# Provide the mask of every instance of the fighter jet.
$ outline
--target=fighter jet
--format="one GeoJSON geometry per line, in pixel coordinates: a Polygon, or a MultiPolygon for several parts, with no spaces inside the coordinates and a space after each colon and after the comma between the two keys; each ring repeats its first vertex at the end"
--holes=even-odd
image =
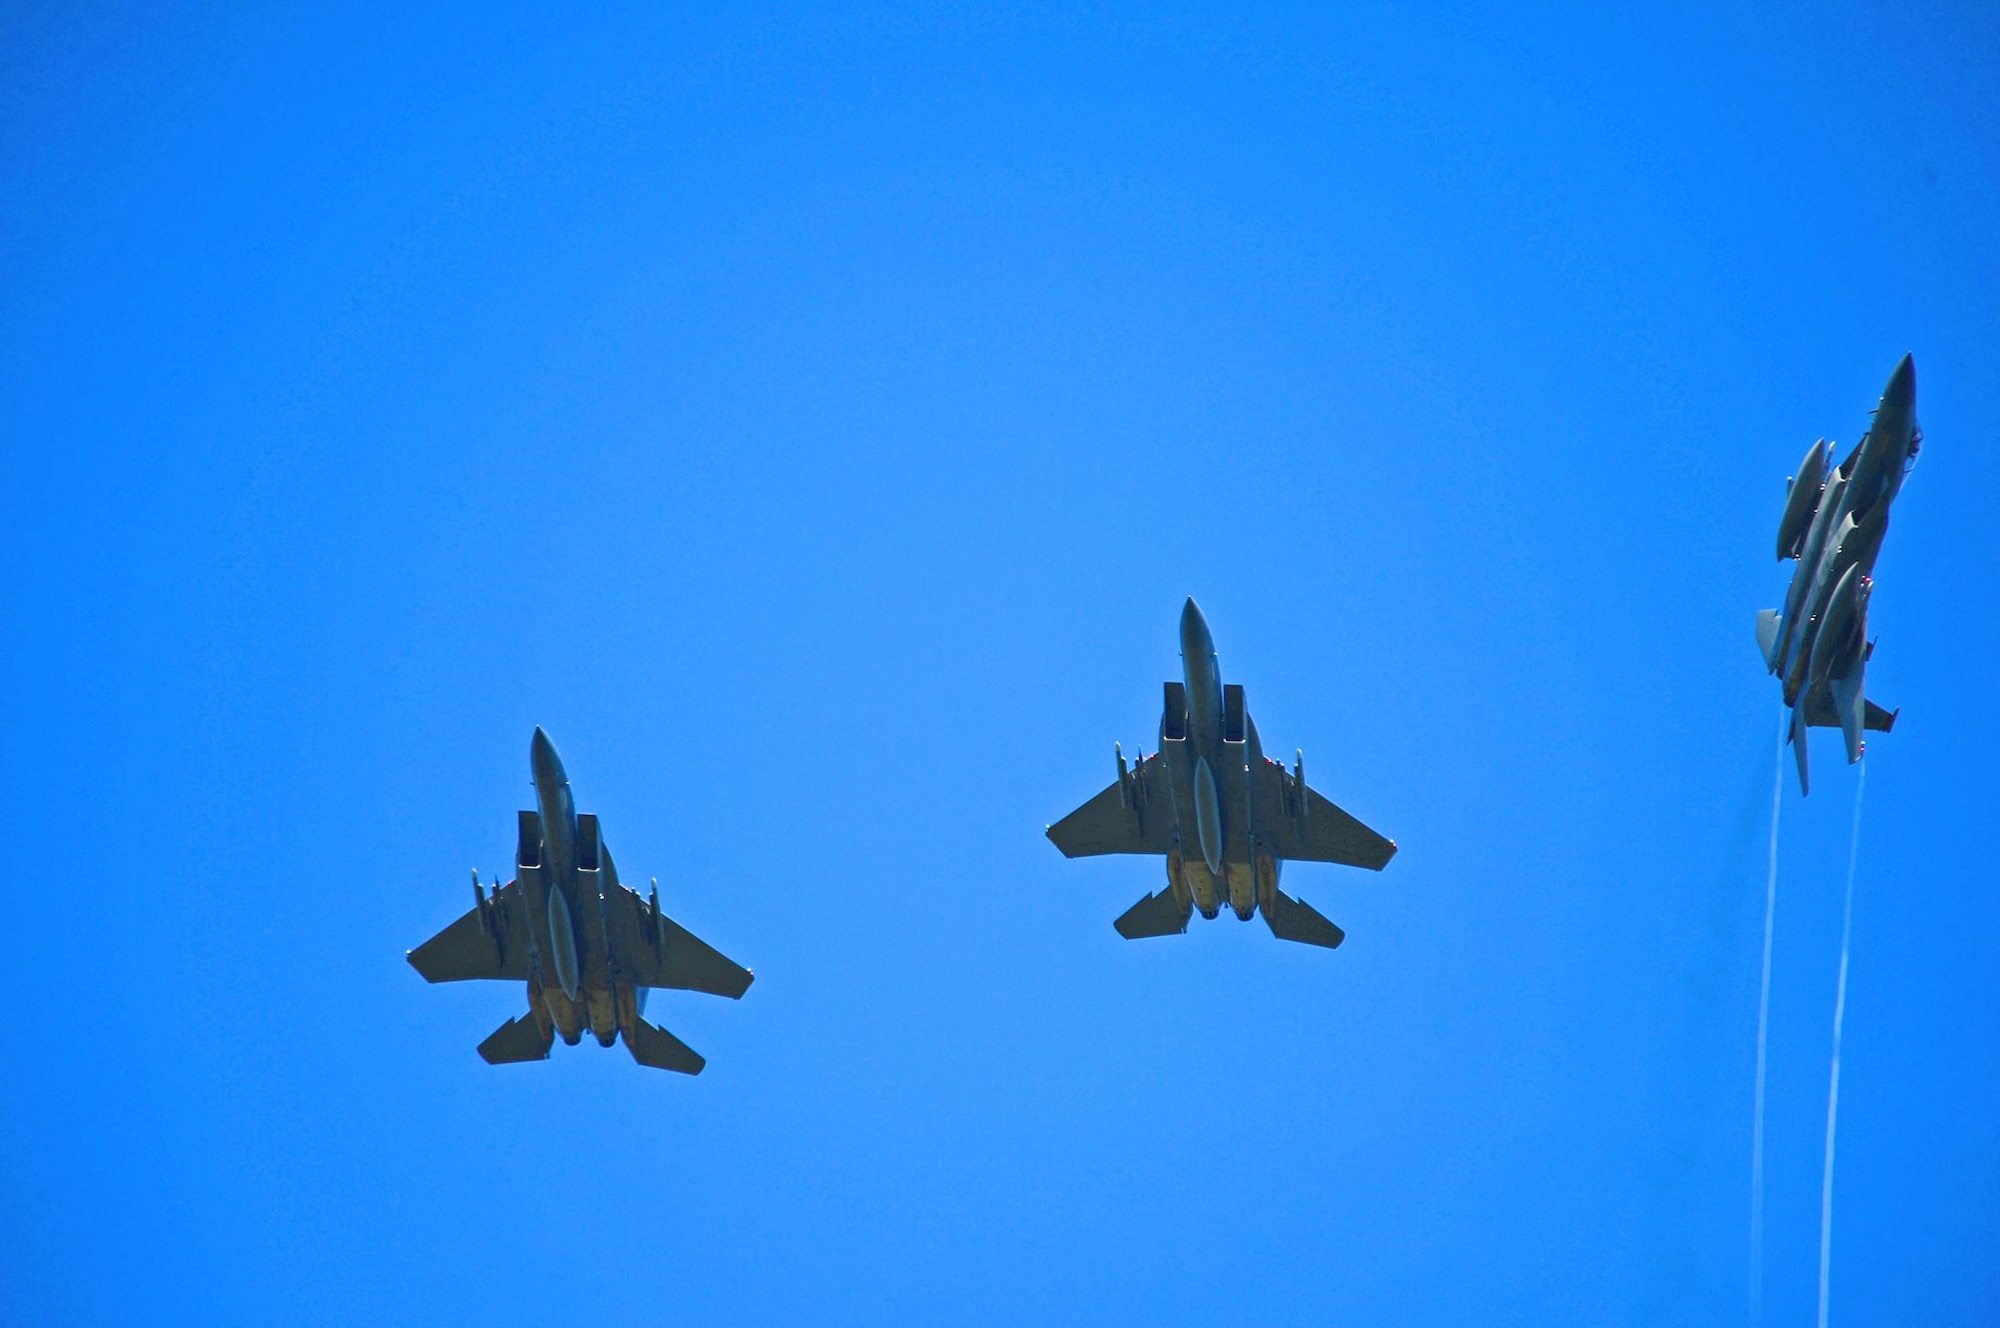
{"type": "Polygon", "coordinates": [[[1794,748],[1802,792],[1809,792],[1807,733],[1811,726],[1841,728],[1849,763],[1860,760],[1864,750],[1863,730],[1890,731],[1897,715],[1864,698],[1864,670],[1874,646],[1867,639],[1866,610],[1873,587],[1872,572],[1886,532],[1890,506],[1916,461],[1923,440],[1915,411],[1915,374],[1912,356],[1905,355],[1895,368],[1873,414],[1871,425],[1847,457],[1828,472],[1829,440],[1816,441],[1790,483],[1777,537],[1777,558],[1797,561],[1782,608],[1759,611],[1755,630],[1768,669],[1781,679],[1784,703],[1792,712],[1788,740],[1794,748]]]}
{"type": "Polygon", "coordinates": [[[515,878],[487,893],[473,872],[475,908],[408,955],[409,963],[430,982],[490,979],[525,981],[528,1012],[502,1025],[477,1048],[490,1065],[545,1059],[558,1032],[569,1046],[578,1044],[586,1029],[606,1048],[621,1034],[638,1064],[692,1075],[700,1073],[706,1061],[672,1034],[642,1018],[649,988],[680,988],[740,999],[754,976],[675,923],[659,907],[657,880],[646,900],[621,884],[594,815],[577,813],[564,769],[547,734],[537,726],[531,742],[531,767],[538,809],[519,812],[515,878]]]}
{"type": "Polygon", "coordinates": [[[1129,765],[1116,743],[1117,782],[1046,831],[1049,838],[1068,858],[1106,854],[1165,855],[1168,887],[1137,902],[1113,923],[1126,939],[1184,933],[1193,909],[1214,920],[1225,901],[1243,922],[1260,910],[1274,937],[1331,948],[1342,944],[1344,932],[1310,906],[1278,889],[1281,868],[1286,859],[1337,863],[1381,870],[1397,847],[1306,785],[1301,751],[1292,771],[1265,757],[1240,685],[1223,683],[1209,627],[1192,597],[1180,617],[1183,680],[1166,682],[1158,751],[1129,765]]]}

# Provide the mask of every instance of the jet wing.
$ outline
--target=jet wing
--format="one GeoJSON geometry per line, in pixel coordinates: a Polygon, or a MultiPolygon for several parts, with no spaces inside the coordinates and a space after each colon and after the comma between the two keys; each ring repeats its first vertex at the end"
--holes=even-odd
{"type": "Polygon", "coordinates": [[[1267,759],[1255,764],[1253,827],[1259,839],[1269,844],[1276,857],[1289,860],[1329,862],[1381,871],[1396,851],[1396,845],[1297,779],[1281,765],[1267,759]]]}
{"type": "Polygon", "coordinates": [[[408,952],[408,962],[431,983],[481,979],[525,980],[528,975],[528,930],[523,893],[517,880],[495,888],[485,913],[475,907],[415,950],[408,952]]]}
{"type": "Polygon", "coordinates": [[[614,959],[637,986],[691,990],[739,999],[755,977],[662,913],[657,913],[631,889],[613,885],[604,895],[614,959]]]}
{"type": "Polygon", "coordinates": [[[1165,855],[1172,848],[1173,802],[1164,760],[1157,752],[1138,763],[1125,785],[1116,782],[1046,831],[1048,838],[1068,857],[1120,854],[1165,855]]]}

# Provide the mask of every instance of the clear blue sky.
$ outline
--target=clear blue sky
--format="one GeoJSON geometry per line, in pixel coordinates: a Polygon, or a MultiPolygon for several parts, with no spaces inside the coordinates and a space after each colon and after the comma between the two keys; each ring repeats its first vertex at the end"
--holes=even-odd
{"type": "MultiPolygon", "coordinates": [[[[1529,19],[1504,6],[1369,13],[1030,9],[293,11],[37,5],[0,19],[0,436],[4,436],[8,1035],[0,1039],[0,1293],[9,1323],[1725,1323],[1745,1320],[1756,970],[1777,712],[1751,627],[1783,585],[1771,552],[1785,478],[1818,434],[1852,443],[1898,355],[1915,352],[1927,446],[1879,565],[1871,689],[1903,722],[1872,748],[1849,1005],[1833,1284],[1836,1322],[1990,1323],[2000,1310],[1994,766],[2000,309],[2000,18],[1963,5],[1590,7],[1529,19]],[[1287,946],[1226,916],[1170,941],[1123,943],[1110,920],[1161,879],[1153,860],[1063,861],[1041,830],[1110,779],[1112,740],[1151,748],[1183,596],[1198,597],[1274,751],[1303,746],[1315,785],[1402,844],[1385,874],[1296,866],[1286,881],[1349,932],[1337,954],[1287,946]],[[669,992],[650,1011],[711,1059],[699,1080],[647,1072],[589,1043],[531,1067],[487,1068],[472,1047],[523,1003],[515,986],[427,987],[403,955],[470,904],[466,869],[506,866],[535,723],[549,728],[629,878],[657,877],[670,912],[760,975],[741,1004],[669,992]]],[[[1768,1299],[1771,1323],[1805,1321],[1813,1306],[1826,1067],[1852,775],[1820,734],[1814,797],[1786,793],[1772,1025],[1768,1299]]]]}

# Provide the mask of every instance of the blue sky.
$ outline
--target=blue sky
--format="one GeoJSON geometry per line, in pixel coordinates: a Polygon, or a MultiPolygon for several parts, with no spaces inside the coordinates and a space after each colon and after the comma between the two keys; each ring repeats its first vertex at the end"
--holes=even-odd
{"type": "MultiPolygon", "coordinates": [[[[2000,1305],[1992,778],[2000,281],[2000,20],[1979,5],[1368,11],[1024,8],[342,12],[31,6],[0,22],[0,385],[8,566],[4,792],[16,832],[8,934],[14,1035],[0,1040],[0,1287],[20,1323],[656,1322],[1666,1323],[1747,1321],[1751,1081],[1776,702],[1750,628],[1784,583],[1770,552],[1785,478],[1817,435],[1852,443],[1898,355],[1915,352],[1927,446],[1878,569],[1870,691],[1904,715],[1873,747],[1855,906],[1833,1268],[1837,1322],[1988,1323],[2000,1305]],[[1111,742],[1151,747],[1183,596],[1196,595],[1273,751],[1303,747],[1314,784],[1402,845],[1385,874],[1296,866],[1286,882],[1349,932],[1337,954],[1284,945],[1226,916],[1170,941],[1124,943],[1109,921],[1160,879],[1151,860],[1063,861],[1040,832],[1111,778],[1111,742]],[[628,878],[657,877],[669,912],[759,974],[741,1004],[668,992],[649,1011],[711,1059],[699,1080],[649,1073],[591,1045],[492,1070],[471,1049],[522,1002],[512,986],[427,987],[402,956],[468,905],[467,870],[505,867],[535,723],[549,728],[628,878]]],[[[1772,1323],[1813,1311],[1826,1065],[1853,774],[1820,734],[1812,799],[1785,792],[1771,1034],[1767,1304],[1772,1323]]]]}

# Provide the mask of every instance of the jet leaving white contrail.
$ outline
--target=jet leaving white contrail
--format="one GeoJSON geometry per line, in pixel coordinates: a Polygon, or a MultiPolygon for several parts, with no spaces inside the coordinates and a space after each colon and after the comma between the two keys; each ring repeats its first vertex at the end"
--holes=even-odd
{"type": "Polygon", "coordinates": [[[1852,899],[1856,868],[1866,767],[1864,757],[1857,776],[1848,868],[1843,907],[1843,923],[1835,1009],[1823,1172],[1819,1275],[1818,1328],[1828,1328],[1830,1247],[1836,1126],[1841,1060],[1841,1049],[1850,948],[1852,899]]]}
{"type": "Polygon", "coordinates": [[[1753,1323],[1760,1323],[1762,1306],[1763,1170],[1767,1038],[1778,856],[1779,815],[1782,804],[1785,739],[1789,732],[1789,712],[1781,707],[1771,820],[1757,1038],[1753,1136],[1753,1166],[1751,1208],[1751,1292],[1753,1323]]]}

